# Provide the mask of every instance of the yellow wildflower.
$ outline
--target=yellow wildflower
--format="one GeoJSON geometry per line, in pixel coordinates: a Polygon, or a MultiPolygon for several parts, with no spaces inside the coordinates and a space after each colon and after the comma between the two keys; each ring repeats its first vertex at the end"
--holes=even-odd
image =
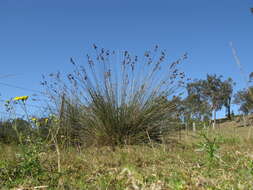
{"type": "Polygon", "coordinates": [[[33,117],[30,119],[34,122],[38,121],[37,120],[37,118],[33,117]]]}
{"type": "Polygon", "coordinates": [[[20,101],[18,100],[25,101],[28,99],[28,96],[19,96],[21,97],[16,97],[12,100],[16,101],[20,101]]]}

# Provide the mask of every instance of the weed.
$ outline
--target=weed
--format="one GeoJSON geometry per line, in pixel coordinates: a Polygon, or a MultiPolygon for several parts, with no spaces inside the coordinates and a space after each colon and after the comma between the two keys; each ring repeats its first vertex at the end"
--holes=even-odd
{"type": "Polygon", "coordinates": [[[42,165],[40,161],[40,155],[43,151],[42,148],[44,147],[40,141],[35,142],[31,143],[29,138],[25,141],[27,141],[25,145],[19,145],[19,148],[20,152],[15,154],[15,156],[14,161],[7,160],[1,160],[0,167],[0,177],[2,181],[0,183],[3,186],[11,187],[14,185],[25,183],[38,183],[44,176],[45,171],[44,170],[42,165]]]}
{"type": "Polygon", "coordinates": [[[201,151],[206,153],[208,157],[209,160],[212,161],[217,158],[219,158],[218,154],[217,156],[217,152],[219,148],[219,146],[217,141],[217,137],[212,138],[208,137],[206,133],[202,132],[201,134],[200,132],[200,137],[202,137],[202,143],[201,141],[198,145],[199,149],[197,149],[197,151],[201,151]]]}

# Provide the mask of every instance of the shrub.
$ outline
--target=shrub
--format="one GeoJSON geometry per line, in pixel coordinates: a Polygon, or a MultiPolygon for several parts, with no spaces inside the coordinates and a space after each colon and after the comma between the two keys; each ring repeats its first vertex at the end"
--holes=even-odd
{"type": "Polygon", "coordinates": [[[0,142],[2,142],[6,144],[15,143],[20,143],[19,140],[19,135],[21,139],[21,137],[30,135],[32,132],[31,126],[30,126],[29,122],[26,121],[20,118],[16,118],[18,119],[9,120],[0,122],[0,142]],[[14,128],[15,124],[17,127],[17,132],[14,128]]]}
{"type": "Polygon", "coordinates": [[[168,62],[165,51],[162,51],[156,46],[154,50],[145,52],[144,59],[140,60],[138,56],[133,56],[127,51],[123,51],[122,58],[118,59],[118,55],[113,51],[101,49],[94,45],[95,55],[87,55],[87,63],[82,65],[77,65],[73,59],[70,60],[74,67],[74,71],[67,75],[67,81],[63,79],[60,73],[50,74],[48,78],[44,76],[42,84],[45,86],[50,99],[54,104],[56,109],[51,109],[59,116],[61,125],[60,133],[67,131],[70,139],[78,139],[79,143],[87,145],[104,145],[115,146],[125,144],[135,144],[146,143],[152,141],[158,141],[172,129],[178,116],[175,104],[170,98],[180,92],[180,88],[184,85],[185,74],[176,68],[187,57],[186,54],[172,64],[168,64],[168,62]]]}

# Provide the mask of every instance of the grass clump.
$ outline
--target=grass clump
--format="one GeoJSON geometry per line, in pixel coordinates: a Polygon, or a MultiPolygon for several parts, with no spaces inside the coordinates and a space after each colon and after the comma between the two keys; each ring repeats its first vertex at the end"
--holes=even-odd
{"type": "Polygon", "coordinates": [[[68,139],[76,139],[80,144],[102,146],[106,146],[129,145],[145,143],[153,141],[160,142],[165,135],[175,127],[178,120],[176,105],[170,99],[172,96],[177,94],[184,83],[185,76],[183,72],[179,72],[177,67],[186,57],[186,55],[171,64],[166,63],[168,62],[165,51],[162,51],[156,46],[153,52],[147,51],[142,59],[136,56],[132,56],[128,51],[124,51],[122,54],[118,55],[114,52],[99,48],[94,45],[94,56],[87,55],[87,63],[78,66],[72,58],[71,61],[74,67],[74,71],[67,75],[68,82],[62,79],[60,74],[52,74],[50,79],[46,79],[42,84],[46,86],[47,91],[52,101],[56,103],[56,113],[61,116],[63,124],[62,130],[68,126],[68,139]],[[118,56],[123,56],[119,60],[118,56]]]}

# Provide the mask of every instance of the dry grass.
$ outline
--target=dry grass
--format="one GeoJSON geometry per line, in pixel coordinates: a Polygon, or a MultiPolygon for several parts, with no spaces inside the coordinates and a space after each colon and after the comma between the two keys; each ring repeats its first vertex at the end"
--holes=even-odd
{"type": "MultiPolygon", "coordinates": [[[[57,156],[54,151],[48,151],[40,154],[40,160],[44,169],[42,176],[39,181],[30,177],[25,178],[10,182],[8,184],[0,183],[4,188],[19,187],[23,189],[36,186],[48,186],[44,189],[106,189],[114,190],[127,189],[155,189],[153,190],[165,189],[251,189],[253,185],[252,179],[253,175],[253,139],[247,140],[248,127],[236,127],[231,123],[227,123],[220,126],[216,131],[210,130],[207,133],[210,138],[217,138],[217,144],[220,148],[217,150],[218,158],[212,161],[208,160],[208,154],[203,151],[197,151],[200,143],[204,140],[196,133],[192,133],[187,136],[183,132],[181,142],[167,145],[139,146],[126,146],[112,151],[110,147],[96,148],[91,148],[83,150],[78,150],[72,149],[66,150],[62,150],[62,174],[57,177],[57,156]],[[61,183],[59,187],[58,180],[60,176],[61,183]]],[[[6,160],[15,164],[15,154],[19,149],[9,146],[1,146],[1,163],[6,160]]]]}

